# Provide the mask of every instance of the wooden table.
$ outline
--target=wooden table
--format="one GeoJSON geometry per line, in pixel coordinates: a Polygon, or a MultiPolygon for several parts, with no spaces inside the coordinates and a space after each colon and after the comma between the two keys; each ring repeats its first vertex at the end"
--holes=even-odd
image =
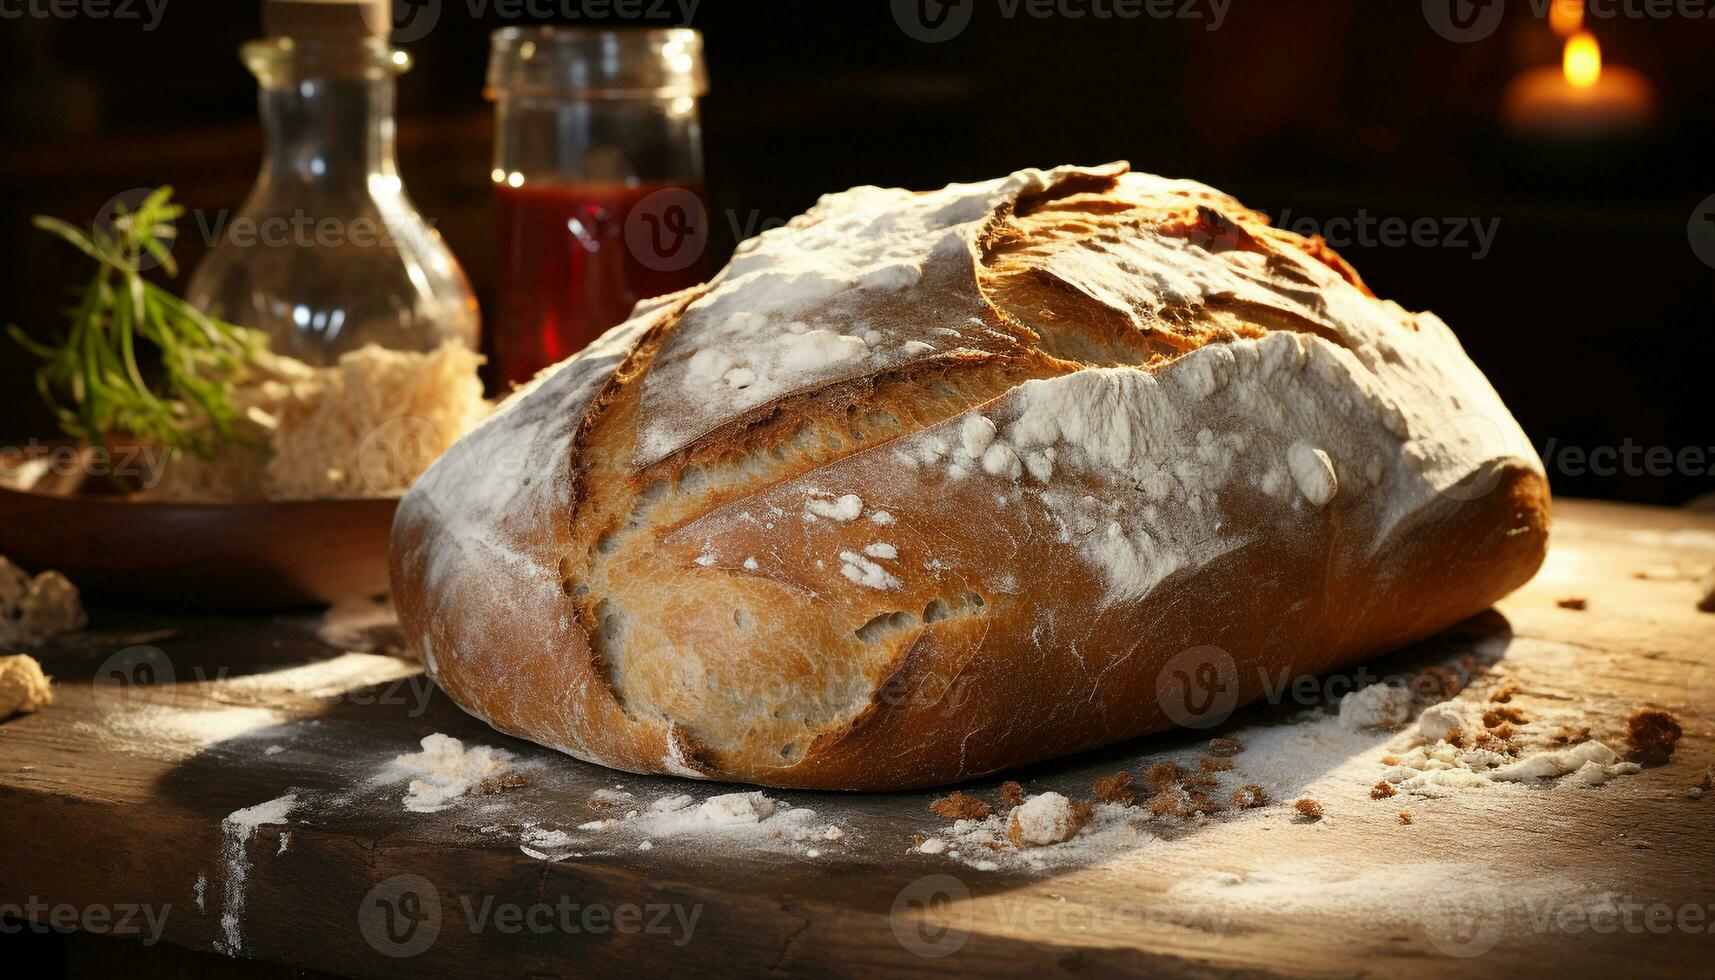
{"type": "MultiPolygon", "coordinates": [[[[1315,795],[1327,814],[1314,822],[1281,805],[1200,821],[1140,820],[1127,845],[1037,871],[1008,864],[989,872],[912,846],[948,824],[925,809],[936,793],[841,795],[770,792],[845,832],[819,845],[709,846],[664,839],[652,845],[578,827],[616,814],[591,797],[618,784],[643,804],[663,794],[726,791],[692,782],[615,773],[500,736],[460,711],[406,660],[322,641],[316,615],[240,618],[99,613],[91,629],[41,654],[57,682],[54,706],[0,725],[0,904],[34,902],[23,916],[113,932],[131,904],[165,915],[164,942],[342,975],[627,975],[717,968],[740,974],[1108,973],[1307,975],[1709,974],[1715,950],[1715,796],[1688,792],[1715,755],[1715,615],[1697,612],[1698,577],[1715,563],[1715,517],[1567,500],[1557,505],[1553,553],[1539,578],[1486,616],[1371,667],[1378,674],[1477,655],[1480,687],[1508,679],[1520,688],[1513,704],[1536,716],[1580,719],[1613,745],[1632,710],[1657,705],[1678,715],[1686,734],[1671,762],[1591,789],[1504,787],[1431,798],[1368,799],[1379,766],[1373,758],[1330,759],[1306,777],[1275,775],[1275,796],[1315,795]],[[517,753],[533,784],[464,800],[439,813],[407,812],[400,784],[376,781],[388,761],[434,731],[517,753]],[[299,801],[284,824],[264,823],[245,838],[225,818],[291,792],[299,801]],[[563,831],[570,843],[551,854],[523,839],[530,825],[563,831]],[[120,672],[170,682],[138,687],[96,682],[120,672]],[[1556,604],[1568,596],[1588,599],[1583,612],[1556,604]]],[[[1211,733],[1247,739],[1305,719],[1305,704],[1245,708],[1219,731],[1163,735],[1015,774],[1029,789],[1087,797],[1093,777],[1195,753],[1211,733]]],[[[965,788],[993,801],[998,779],[965,788]]]]}

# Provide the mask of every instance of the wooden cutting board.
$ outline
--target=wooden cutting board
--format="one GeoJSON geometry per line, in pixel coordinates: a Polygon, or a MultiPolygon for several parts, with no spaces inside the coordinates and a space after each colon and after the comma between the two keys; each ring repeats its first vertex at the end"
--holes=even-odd
{"type": "MultiPolygon", "coordinates": [[[[1215,731],[1170,733],[1013,774],[1031,793],[1052,789],[1086,799],[1094,777],[1195,755],[1213,734],[1251,743],[1226,778],[1267,783],[1276,798],[1316,797],[1326,816],[1312,822],[1283,804],[1189,821],[1140,816],[1102,847],[1036,854],[1038,869],[1007,854],[923,854],[913,842],[948,830],[927,808],[935,792],[841,795],[770,791],[769,796],[842,831],[838,838],[662,837],[645,850],[621,812],[679,792],[701,799],[732,788],[613,772],[501,736],[459,710],[407,660],[384,653],[388,629],[327,640],[316,616],[230,617],[97,614],[91,631],[41,653],[58,694],[53,707],[0,724],[0,903],[30,904],[27,918],[147,905],[163,922],[166,943],[356,976],[629,975],[708,969],[744,974],[1093,973],[1336,975],[1707,975],[1715,958],[1715,796],[1688,792],[1715,757],[1715,615],[1697,612],[1698,577],[1715,564],[1715,519],[1660,509],[1559,501],[1550,561],[1536,581],[1468,625],[1370,666],[1372,673],[1475,668],[1471,691],[1508,679],[1519,687],[1513,703],[1534,717],[1578,720],[1618,748],[1627,715],[1649,705],[1673,711],[1686,733],[1671,761],[1593,788],[1500,786],[1430,798],[1369,799],[1386,735],[1370,751],[1263,766],[1264,744],[1284,746],[1332,708],[1309,701],[1247,707],[1215,731]],[[531,784],[462,799],[438,813],[406,811],[403,784],[380,779],[389,761],[435,731],[515,753],[531,784]],[[293,794],[285,822],[264,822],[246,835],[227,816],[293,794]],[[1585,598],[1581,612],[1556,601],[1585,598]]],[[[964,788],[996,802],[999,779],[964,788]]],[[[1326,678],[1305,689],[1339,692],[1326,678]]]]}

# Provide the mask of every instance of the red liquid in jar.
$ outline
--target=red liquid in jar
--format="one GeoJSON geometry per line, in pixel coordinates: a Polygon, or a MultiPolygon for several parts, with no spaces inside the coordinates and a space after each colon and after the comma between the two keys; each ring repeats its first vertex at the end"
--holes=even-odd
{"type": "Polygon", "coordinates": [[[636,301],[693,286],[708,277],[705,254],[708,225],[701,185],[650,183],[636,184],[551,184],[497,185],[499,216],[498,317],[488,332],[491,357],[502,380],[519,382],[581,350],[602,333],[625,319],[636,301]]]}

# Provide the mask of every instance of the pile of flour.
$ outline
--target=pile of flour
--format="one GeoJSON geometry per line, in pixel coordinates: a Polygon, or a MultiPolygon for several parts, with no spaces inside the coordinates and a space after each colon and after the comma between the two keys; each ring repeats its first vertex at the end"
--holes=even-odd
{"type": "Polygon", "coordinates": [[[436,732],[421,739],[422,752],[397,755],[383,775],[383,779],[410,778],[403,802],[406,809],[416,812],[433,812],[445,809],[457,799],[480,787],[484,781],[502,775],[514,762],[513,754],[505,750],[484,746],[466,748],[459,739],[436,732]]]}

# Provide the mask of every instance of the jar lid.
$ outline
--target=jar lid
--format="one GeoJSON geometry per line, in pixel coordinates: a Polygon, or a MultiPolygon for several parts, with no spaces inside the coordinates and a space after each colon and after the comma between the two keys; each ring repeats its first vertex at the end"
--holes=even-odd
{"type": "Polygon", "coordinates": [[[708,92],[708,80],[703,58],[701,33],[692,29],[611,29],[551,27],[509,27],[493,32],[485,89],[486,97],[511,96],[613,98],[700,96],[708,92]]]}

